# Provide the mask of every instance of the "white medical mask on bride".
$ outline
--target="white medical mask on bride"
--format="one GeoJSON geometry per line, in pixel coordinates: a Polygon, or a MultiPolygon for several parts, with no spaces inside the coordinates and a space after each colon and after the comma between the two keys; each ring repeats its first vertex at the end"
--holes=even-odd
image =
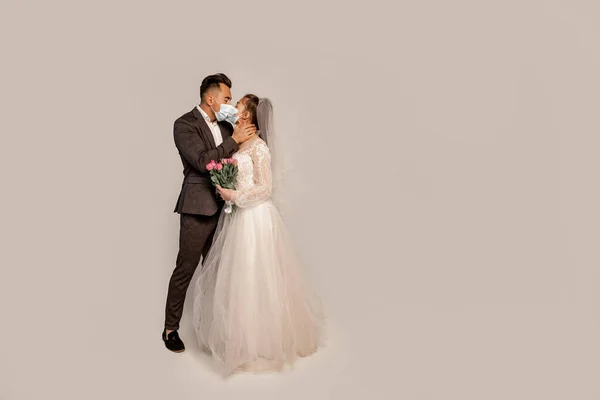
{"type": "Polygon", "coordinates": [[[211,108],[215,114],[217,121],[227,121],[233,125],[237,122],[238,118],[237,113],[238,115],[238,110],[233,106],[229,104],[221,104],[217,103],[218,106],[219,104],[219,108],[216,112],[211,105],[211,108]]]}

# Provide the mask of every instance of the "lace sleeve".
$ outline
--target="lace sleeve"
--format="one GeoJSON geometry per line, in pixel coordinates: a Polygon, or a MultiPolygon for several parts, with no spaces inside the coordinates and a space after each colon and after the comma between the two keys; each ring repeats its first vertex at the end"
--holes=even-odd
{"type": "Polygon", "coordinates": [[[251,207],[269,199],[272,193],[271,155],[268,146],[260,140],[251,152],[254,166],[254,185],[246,189],[237,191],[235,198],[235,204],[242,208],[251,207]]]}

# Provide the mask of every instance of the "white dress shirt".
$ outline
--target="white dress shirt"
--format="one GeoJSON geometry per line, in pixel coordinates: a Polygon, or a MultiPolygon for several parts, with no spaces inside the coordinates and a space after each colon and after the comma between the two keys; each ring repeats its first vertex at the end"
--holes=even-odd
{"type": "Polygon", "coordinates": [[[212,133],[216,146],[219,146],[223,141],[223,139],[221,131],[219,126],[216,120],[213,122],[211,121],[209,116],[198,106],[197,107],[201,114],[204,118],[212,133]]]}

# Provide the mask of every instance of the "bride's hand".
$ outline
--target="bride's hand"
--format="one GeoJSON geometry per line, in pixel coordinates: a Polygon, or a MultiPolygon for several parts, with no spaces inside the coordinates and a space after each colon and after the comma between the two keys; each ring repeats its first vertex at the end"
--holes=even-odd
{"type": "Polygon", "coordinates": [[[236,191],[234,190],[223,188],[221,186],[217,185],[217,189],[223,200],[228,201],[234,201],[235,199],[236,191]]]}

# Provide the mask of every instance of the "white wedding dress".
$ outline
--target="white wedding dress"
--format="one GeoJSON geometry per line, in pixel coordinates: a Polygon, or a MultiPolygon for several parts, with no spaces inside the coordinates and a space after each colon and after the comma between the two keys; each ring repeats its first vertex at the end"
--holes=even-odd
{"type": "Polygon", "coordinates": [[[244,144],[233,157],[238,162],[237,193],[232,214],[222,213],[212,246],[203,264],[202,270],[194,287],[194,327],[201,347],[222,363],[226,374],[238,371],[261,372],[278,371],[291,364],[300,356],[311,355],[323,342],[323,317],[320,299],[305,285],[289,234],[279,213],[271,200],[272,189],[271,158],[269,146],[258,137],[244,144]]]}

